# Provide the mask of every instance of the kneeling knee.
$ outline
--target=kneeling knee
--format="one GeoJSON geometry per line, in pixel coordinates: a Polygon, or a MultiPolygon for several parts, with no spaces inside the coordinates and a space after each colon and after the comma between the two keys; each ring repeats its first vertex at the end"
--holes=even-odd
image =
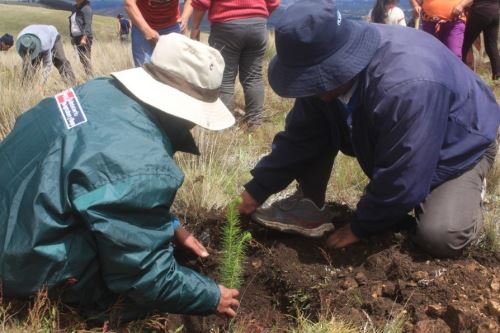
{"type": "Polygon", "coordinates": [[[416,243],[428,253],[436,257],[455,257],[460,255],[467,246],[474,238],[475,234],[462,231],[453,231],[441,226],[430,226],[425,227],[417,227],[413,238],[416,243]]]}

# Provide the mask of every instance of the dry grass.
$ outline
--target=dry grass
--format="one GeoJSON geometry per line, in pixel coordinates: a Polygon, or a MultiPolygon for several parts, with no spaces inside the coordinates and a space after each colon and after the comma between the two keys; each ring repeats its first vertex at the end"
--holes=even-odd
{"type": "MultiPolygon", "coordinates": [[[[208,211],[223,209],[242,189],[242,185],[250,178],[249,171],[262,156],[270,151],[272,138],[277,131],[282,129],[285,115],[292,105],[292,101],[277,97],[266,82],[265,116],[268,122],[252,132],[238,126],[221,132],[209,132],[198,128],[193,132],[202,153],[200,157],[179,153],[176,158],[186,175],[186,181],[176,197],[175,209],[181,216],[188,213],[202,219],[208,211]]],[[[5,332],[53,332],[64,331],[85,332],[86,325],[71,311],[49,300],[45,291],[41,291],[32,302],[20,305],[4,301],[0,294],[0,331],[5,332]]],[[[50,96],[66,88],[60,79],[54,68],[43,91],[35,85],[30,89],[23,89],[20,82],[21,62],[19,57],[12,51],[0,54],[0,139],[6,136],[11,129],[17,116],[45,97],[50,96]]],[[[326,196],[329,201],[345,202],[354,208],[356,202],[362,192],[367,180],[354,159],[339,154],[326,196]]],[[[110,38],[97,38],[93,51],[93,63],[96,76],[107,75],[114,71],[128,68],[132,65],[129,47],[110,38]]],[[[500,163],[497,158],[494,170],[488,176],[489,187],[487,197],[489,203],[486,215],[486,225],[483,244],[494,251],[499,251],[498,220],[500,209],[500,163]]],[[[0,31],[14,30],[26,24],[26,17],[38,22],[51,22],[55,18],[61,29],[66,29],[66,12],[55,14],[42,10],[34,16],[25,12],[25,7],[14,8],[0,5],[2,16],[0,31]],[[7,10],[12,13],[5,21],[3,13],[7,10]]],[[[318,323],[299,317],[298,327],[290,328],[291,332],[360,332],[364,330],[329,316],[325,316],[318,323]]],[[[142,332],[146,330],[162,332],[168,332],[168,316],[153,316],[147,319],[130,323],[119,328],[124,332],[142,332]]],[[[80,84],[87,79],[72,47],[66,39],[65,50],[80,84]]],[[[400,332],[405,319],[402,313],[397,315],[383,328],[382,332],[400,332]]],[[[96,34],[103,36],[113,29],[113,20],[96,18],[96,34]]],[[[274,52],[274,42],[271,42],[266,58],[267,63],[274,52]]],[[[243,103],[241,88],[237,88],[237,103],[240,107],[243,103]]],[[[240,331],[237,321],[234,326],[234,332],[244,331],[244,322],[240,331]]],[[[106,326],[91,331],[111,331],[106,326]]],[[[500,88],[495,87],[496,95],[500,96],[500,88]]]]}

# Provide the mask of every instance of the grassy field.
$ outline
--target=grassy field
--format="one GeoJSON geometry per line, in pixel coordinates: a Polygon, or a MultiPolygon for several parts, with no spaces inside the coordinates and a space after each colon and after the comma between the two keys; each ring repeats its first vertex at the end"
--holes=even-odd
{"type": "MultiPolygon", "coordinates": [[[[69,23],[68,18],[71,13],[67,11],[53,10],[40,7],[35,7],[14,5],[0,4],[0,11],[1,15],[0,24],[0,35],[7,32],[15,36],[26,26],[32,24],[47,24],[55,26],[64,38],[69,38],[69,23]]],[[[93,21],[93,27],[95,34],[95,39],[102,41],[109,41],[115,38],[117,33],[116,29],[116,19],[111,17],[99,16],[95,15],[93,21]]]]}
{"type": "MultiPolygon", "coordinates": [[[[249,171],[259,158],[270,150],[270,144],[275,133],[282,128],[286,113],[292,105],[292,101],[278,98],[266,84],[265,114],[267,122],[252,132],[238,125],[228,130],[215,133],[195,128],[194,132],[202,153],[201,157],[183,154],[178,155],[177,159],[186,176],[186,180],[176,199],[176,212],[180,215],[195,215],[201,222],[206,212],[223,209],[241,190],[241,186],[250,178],[249,171]]],[[[56,70],[52,71],[47,86],[43,89],[36,87],[30,90],[22,89],[20,82],[21,59],[12,51],[0,54],[0,140],[9,133],[17,116],[34,105],[41,99],[52,95],[66,88],[60,80],[56,70]]],[[[62,306],[48,300],[43,292],[29,306],[24,316],[16,316],[16,304],[3,303],[0,292],[0,332],[30,332],[85,331],[85,324],[76,316],[72,316],[66,311],[60,312],[62,306]]],[[[81,84],[87,79],[67,36],[67,12],[54,11],[41,8],[5,5],[0,5],[2,16],[0,23],[0,32],[10,32],[15,35],[26,25],[36,23],[54,24],[58,28],[65,41],[65,51],[81,84]]],[[[94,21],[96,40],[93,50],[93,64],[96,76],[107,75],[114,71],[130,68],[132,64],[129,45],[120,43],[114,37],[115,22],[113,18],[95,16],[94,21]]],[[[327,193],[329,201],[343,202],[353,208],[366,183],[366,178],[353,158],[340,156],[337,160],[327,193]]],[[[499,250],[497,225],[500,212],[500,164],[497,160],[496,168],[489,174],[486,217],[487,225],[482,244],[495,251],[499,250]]],[[[361,328],[346,324],[327,317],[317,323],[298,316],[297,320],[298,326],[289,329],[294,332],[360,332],[361,328]]],[[[147,329],[167,332],[163,323],[167,317],[152,317],[143,321],[135,322],[120,328],[123,332],[141,332],[147,329]]],[[[385,328],[384,332],[402,332],[401,317],[397,316],[396,320],[385,328]]],[[[242,90],[237,90],[237,102],[242,105],[242,90]]],[[[272,42],[266,59],[267,63],[274,52],[272,42]]],[[[500,96],[500,87],[494,86],[496,95],[500,96]]],[[[233,331],[238,332],[238,321],[233,326],[233,331]]],[[[106,326],[92,331],[107,331],[106,326]]],[[[485,71],[484,78],[490,76],[485,71]]]]}

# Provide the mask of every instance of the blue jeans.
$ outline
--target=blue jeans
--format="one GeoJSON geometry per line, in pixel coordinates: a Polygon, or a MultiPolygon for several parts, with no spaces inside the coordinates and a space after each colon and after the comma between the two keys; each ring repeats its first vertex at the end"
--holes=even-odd
{"type": "MultiPolygon", "coordinates": [[[[143,33],[134,25],[131,30],[132,49],[132,53],[135,66],[139,67],[146,63],[149,63],[154,49],[154,44],[153,44],[145,39],[143,33]]],[[[157,30],[160,35],[165,35],[173,32],[180,33],[180,25],[177,23],[169,27],[159,30],[157,30]]]]}

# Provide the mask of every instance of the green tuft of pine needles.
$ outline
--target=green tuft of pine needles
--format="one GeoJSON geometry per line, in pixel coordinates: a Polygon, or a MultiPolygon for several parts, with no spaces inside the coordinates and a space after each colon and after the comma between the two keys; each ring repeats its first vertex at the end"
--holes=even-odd
{"type": "Polygon", "coordinates": [[[240,219],[237,207],[241,203],[241,199],[237,198],[231,202],[228,208],[226,216],[226,223],[223,228],[222,251],[222,257],[220,267],[220,280],[223,285],[228,288],[240,288],[243,281],[243,265],[245,258],[245,252],[247,244],[252,238],[250,232],[242,232],[240,225],[240,219]]]}

